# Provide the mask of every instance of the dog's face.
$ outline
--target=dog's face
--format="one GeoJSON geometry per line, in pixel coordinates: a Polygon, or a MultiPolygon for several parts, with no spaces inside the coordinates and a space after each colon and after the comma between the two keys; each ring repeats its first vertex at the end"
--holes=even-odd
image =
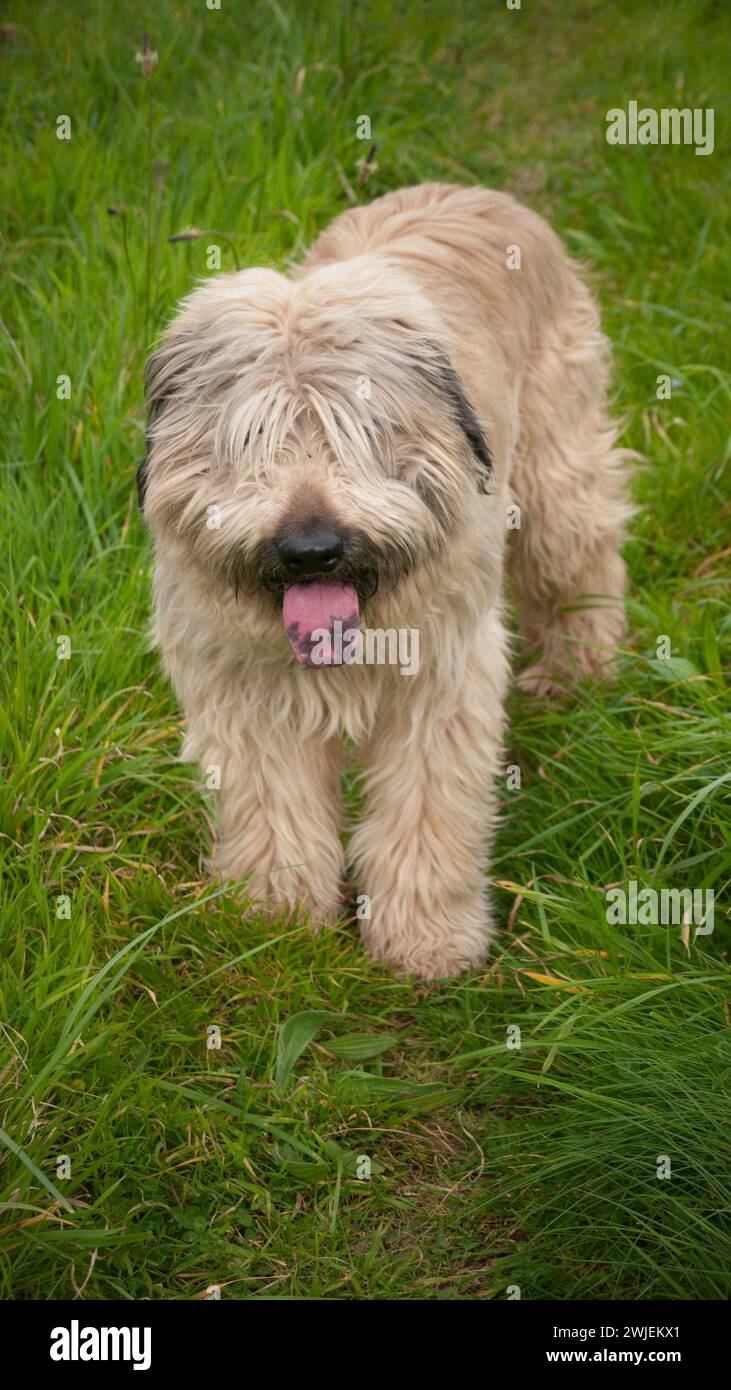
{"type": "Polygon", "coordinates": [[[450,359],[443,327],[426,300],[398,274],[366,258],[326,266],[293,281],[263,268],[218,277],[192,293],[148,365],[148,454],[138,474],[141,505],[154,534],[177,536],[190,560],[229,592],[270,609],[272,621],[283,622],[296,658],[307,664],[314,630],[330,627],[334,618],[357,625],[362,607],[379,590],[395,588],[404,577],[428,563],[448,569],[451,548],[472,522],[477,494],[488,491],[492,463],[483,434],[450,359]]]}

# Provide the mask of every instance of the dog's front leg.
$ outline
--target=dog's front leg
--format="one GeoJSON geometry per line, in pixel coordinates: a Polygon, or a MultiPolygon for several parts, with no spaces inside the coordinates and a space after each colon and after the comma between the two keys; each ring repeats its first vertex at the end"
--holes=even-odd
{"type": "Polygon", "coordinates": [[[389,964],[398,971],[430,979],[448,976],[482,963],[487,953],[491,927],[485,877],[489,839],[495,816],[494,777],[500,765],[506,666],[500,624],[490,625],[492,631],[481,635],[482,647],[471,659],[459,694],[445,694],[437,672],[403,678],[396,699],[386,702],[377,737],[367,753],[366,775],[369,812],[351,839],[350,857],[358,877],[359,890],[366,894],[362,935],[373,957],[389,964]]]}
{"type": "Polygon", "coordinates": [[[246,892],[252,899],[264,901],[275,910],[304,906],[315,923],[330,923],[336,919],[340,907],[343,876],[342,854],[339,830],[338,740],[322,741],[297,737],[290,728],[269,726],[238,735],[234,746],[197,748],[197,759],[205,766],[220,765],[217,826],[213,865],[217,877],[231,883],[247,879],[246,892]]]}

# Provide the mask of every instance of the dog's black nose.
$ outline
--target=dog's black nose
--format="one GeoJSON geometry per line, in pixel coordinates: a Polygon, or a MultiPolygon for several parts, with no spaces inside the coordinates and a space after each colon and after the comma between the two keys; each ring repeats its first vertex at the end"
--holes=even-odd
{"type": "Polygon", "coordinates": [[[329,531],[321,531],[312,534],[291,536],[281,539],[278,543],[279,556],[288,573],[296,578],[302,578],[306,576],[333,572],[343,554],[343,544],[341,539],[336,533],[329,531]]]}

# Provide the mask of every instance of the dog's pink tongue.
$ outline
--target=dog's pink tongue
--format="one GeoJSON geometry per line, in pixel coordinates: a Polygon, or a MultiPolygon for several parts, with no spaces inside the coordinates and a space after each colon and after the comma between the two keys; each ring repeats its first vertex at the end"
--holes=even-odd
{"type": "Polygon", "coordinates": [[[283,616],[285,632],[297,661],[309,667],[340,665],[343,661],[341,638],[346,639],[347,632],[359,629],[359,604],[356,590],[351,586],[335,580],[314,581],[289,585],[284,591],[283,616]],[[335,629],[336,619],[340,623],[339,632],[335,629]]]}

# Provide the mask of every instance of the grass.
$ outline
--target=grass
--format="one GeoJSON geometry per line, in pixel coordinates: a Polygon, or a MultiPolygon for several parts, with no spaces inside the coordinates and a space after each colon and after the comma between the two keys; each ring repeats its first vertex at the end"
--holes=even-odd
{"type": "Polygon", "coordinates": [[[519,13],[499,4],[265,3],[255,6],[94,2],[67,18],[67,5],[43,0],[31,9],[11,2],[2,43],[4,101],[2,385],[6,403],[2,477],[5,530],[3,743],[0,1124],[0,1292],[4,1298],[203,1298],[214,1283],[226,1298],[503,1299],[578,1299],[726,1299],[731,1269],[728,962],[729,826],[727,418],[729,405],[727,16],[721,4],[527,3],[519,13]],[[178,763],[180,716],[148,644],[150,555],[132,492],[143,436],[142,369],[148,344],[219,246],[222,266],[287,263],[347,201],[433,177],[506,186],[552,219],[573,252],[590,263],[615,353],[615,391],[628,445],[646,456],[635,485],[640,510],[628,546],[631,627],[616,688],[586,688],[563,710],[513,696],[508,761],[521,767],[521,788],[508,790],[493,868],[504,926],[488,970],[440,985],[399,983],[364,958],[352,922],[313,941],[304,922],[248,920],[204,879],[207,813],[193,773],[178,763]],[[715,932],[684,941],[678,928],[608,925],[604,889],[626,881],[716,890],[715,932]],[[607,147],[604,112],[633,99],[651,106],[715,106],[716,152],[706,158],[685,147],[607,147]],[[363,170],[355,119],[370,113],[376,167],[363,170]],[[148,34],[160,61],[147,79],[134,57],[148,34]],[[657,399],[658,375],[673,378],[672,400],[657,399]],[[57,139],[57,116],[71,117],[71,139],[57,139]],[[658,638],[670,638],[673,660],[658,660],[658,638]],[[170,242],[191,227],[205,235],[170,242]]]}

